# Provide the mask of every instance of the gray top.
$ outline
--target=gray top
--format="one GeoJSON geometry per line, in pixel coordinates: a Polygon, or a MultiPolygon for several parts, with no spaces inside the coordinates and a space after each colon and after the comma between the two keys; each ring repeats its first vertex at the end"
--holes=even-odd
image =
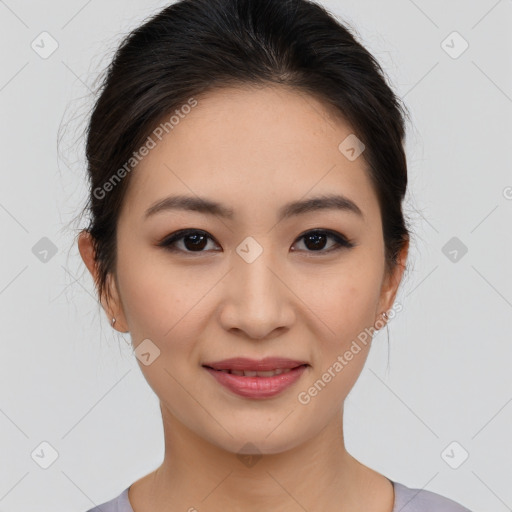
{"type": "MultiPolygon", "coordinates": [[[[401,483],[390,481],[393,485],[395,494],[395,501],[392,512],[471,512],[470,510],[451,500],[436,493],[430,491],[407,487],[401,483]]],[[[134,512],[128,498],[128,487],[118,496],[98,506],[87,511],[88,512],[134,512]]]]}

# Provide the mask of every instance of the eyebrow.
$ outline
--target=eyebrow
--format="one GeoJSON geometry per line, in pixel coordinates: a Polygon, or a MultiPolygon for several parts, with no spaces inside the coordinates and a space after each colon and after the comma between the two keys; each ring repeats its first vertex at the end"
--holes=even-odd
{"type": "MultiPolygon", "coordinates": [[[[288,203],[279,209],[278,214],[278,221],[315,211],[328,210],[336,210],[350,212],[364,219],[364,214],[357,204],[345,196],[337,194],[330,194],[313,197],[305,200],[299,200],[288,203]]],[[[159,212],[174,210],[194,211],[205,214],[219,216],[227,219],[231,219],[235,216],[233,210],[215,201],[205,198],[182,195],[170,196],[156,202],[147,209],[144,215],[145,220],[159,212]]]]}

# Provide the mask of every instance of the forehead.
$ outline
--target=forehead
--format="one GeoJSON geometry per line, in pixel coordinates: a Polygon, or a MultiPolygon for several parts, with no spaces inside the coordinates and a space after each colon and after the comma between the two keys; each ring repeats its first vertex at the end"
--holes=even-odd
{"type": "Polygon", "coordinates": [[[196,98],[197,104],[193,108],[184,110],[168,133],[164,132],[160,140],[152,135],[156,144],[132,171],[130,185],[124,204],[129,204],[129,210],[141,217],[149,204],[170,194],[184,194],[216,198],[236,211],[250,208],[255,211],[258,206],[268,208],[291,200],[314,195],[338,192],[350,197],[371,214],[376,205],[376,198],[367,173],[363,156],[350,161],[338,148],[348,136],[353,137],[351,128],[324,103],[310,95],[282,86],[260,87],[243,87],[218,89],[196,98]]]}

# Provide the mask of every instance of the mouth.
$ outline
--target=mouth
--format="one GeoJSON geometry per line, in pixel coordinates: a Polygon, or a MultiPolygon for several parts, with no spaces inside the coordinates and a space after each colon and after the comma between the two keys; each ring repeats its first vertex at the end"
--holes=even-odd
{"type": "Polygon", "coordinates": [[[213,362],[205,362],[202,366],[210,368],[214,370],[226,370],[232,372],[240,371],[245,372],[255,372],[280,371],[278,370],[286,371],[305,365],[310,365],[305,360],[293,360],[288,358],[276,356],[277,357],[268,357],[259,360],[242,357],[235,357],[213,362]]]}
{"type": "Polygon", "coordinates": [[[267,358],[263,360],[252,360],[245,358],[232,358],[232,359],[215,362],[206,363],[201,366],[210,373],[218,383],[233,393],[246,398],[255,399],[269,398],[279,394],[299,380],[310,364],[306,362],[281,358],[267,358]]]}

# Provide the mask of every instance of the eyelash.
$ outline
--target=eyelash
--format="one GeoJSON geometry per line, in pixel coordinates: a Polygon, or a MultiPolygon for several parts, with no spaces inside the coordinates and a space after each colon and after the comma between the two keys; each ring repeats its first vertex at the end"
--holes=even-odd
{"type": "MultiPolygon", "coordinates": [[[[339,233],[335,231],[323,229],[314,229],[306,232],[298,237],[295,243],[303,239],[308,235],[320,235],[324,234],[335,240],[338,245],[333,248],[326,250],[321,249],[317,251],[311,250],[307,250],[304,252],[324,254],[335,252],[344,249],[350,249],[356,245],[339,233]]],[[[205,236],[211,240],[216,241],[207,232],[196,229],[183,229],[185,230],[180,230],[163,239],[158,245],[168,251],[178,253],[195,254],[199,254],[207,251],[202,250],[198,251],[193,251],[177,249],[173,244],[189,235],[196,234],[205,236]]]]}

